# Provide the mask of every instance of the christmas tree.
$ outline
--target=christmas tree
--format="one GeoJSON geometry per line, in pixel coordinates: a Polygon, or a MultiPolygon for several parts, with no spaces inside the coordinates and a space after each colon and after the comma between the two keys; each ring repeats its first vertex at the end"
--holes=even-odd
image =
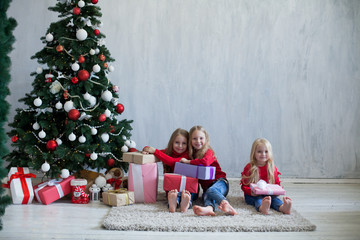
{"type": "MultiPolygon", "coordinates": [[[[6,13],[10,3],[10,0],[2,0],[0,3],[0,47],[1,45],[0,52],[0,180],[7,176],[7,171],[3,167],[3,157],[8,151],[6,144],[6,137],[5,132],[3,128],[4,124],[7,120],[7,117],[9,109],[9,105],[5,100],[9,93],[8,84],[10,80],[10,70],[11,62],[8,54],[12,49],[12,44],[14,43],[15,39],[12,33],[17,24],[15,19],[11,18],[7,18],[6,13]]],[[[6,206],[10,203],[10,196],[4,196],[4,190],[0,184],[0,217],[4,215],[6,206]]],[[[2,223],[0,218],[0,231],[2,228],[2,223]]]]}
{"type": "Polygon", "coordinates": [[[50,11],[58,12],[60,20],[51,24],[46,33],[41,39],[45,46],[31,58],[42,64],[31,75],[35,78],[32,84],[33,90],[23,98],[19,100],[29,107],[24,109],[18,109],[13,122],[9,126],[13,128],[8,134],[12,139],[14,150],[6,156],[11,166],[23,167],[27,166],[36,170],[40,170],[51,177],[65,176],[68,171],[72,174],[80,170],[90,168],[99,170],[104,168],[119,167],[127,171],[127,163],[121,162],[122,153],[135,148],[135,142],[130,139],[131,133],[131,120],[119,119],[124,107],[119,101],[117,92],[119,88],[110,82],[108,75],[115,70],[110,63],[114,61],[105,45],[105,35],[99,31],[102,24],[99,19],[102,15],[97,0],[61,0],[53,7],[49,7],[50,11]]]}

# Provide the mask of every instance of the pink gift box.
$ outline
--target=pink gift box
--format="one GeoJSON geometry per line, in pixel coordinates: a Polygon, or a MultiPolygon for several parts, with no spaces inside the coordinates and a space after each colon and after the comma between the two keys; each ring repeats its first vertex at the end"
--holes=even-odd
{"type": "Polygon", "coordinates": [[[33,188],[31,178],[36,178],[36,175],[30,173],[29,168],[25,167],[11,167],[11,168],[8,174],[9,183],[9,186],[13,203],[14,204],[30,204],[32,201],[34,197],[33,188]]]}
{"type": "Polygon", "coordinates": [[[71,193],[72,188],[71,187],[71,181],[76,177],[72,176],[67,177],[69,178],[61,179],[57,179],[59,180],[53,179],[39,184],[34,187],[34,193],[36,197],[37,201],[47,205],[65,196],[70,193],[71,193]]]}
{"type": "Polygon", "coordinates": [[[165,191],[169,191],[175,189],[179,192],[180,192],[185,189],[186,190],[187,190],[191,193],[197,193],[198,191],[198,179],[177,174],[169,173],[165,173],[167,174],[164,174],[163,188],[165,191]]]}
{"type": "Polygon", "coordinates": [[[259,188],[257,184],[253,183],[251,183],[250,186],[251,190],[256,194],[261,195],[285,195],[285,190],[280,186],[276,184],[266,184],[266,185],[263,189],[259,188]]]}
{"type": "Polygon", "coordinates": [[[145,202],[143,203],[155,203],[157,198],[158,178],[158,172],[157,163],[137,164],[131,163],[129,164],[128,181],[128,191],[134,191],[135,203],[145,202]]]}

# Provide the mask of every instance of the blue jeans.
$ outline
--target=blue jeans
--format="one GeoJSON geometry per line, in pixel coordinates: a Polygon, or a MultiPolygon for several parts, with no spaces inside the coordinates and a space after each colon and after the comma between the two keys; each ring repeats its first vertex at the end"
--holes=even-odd
{"type": "MultiPolygon", "coordinates": [[[[266,198],[266,195],[253,196],[247,195],[245,193],[245,201],[247,204],[255,206],[256,210],[259,211],[259,207],[262,205],[262,201],[265,196],[266,198]]],[[[270,196],[271,198],[271,203],[270,207],[277,211],[279,211],[279,207],[283,204],[283,201],[281,200],[276,196],[270,196]]]]}
{"type": "MultiPolygon", "coordinates": [[[[197,199],[198,195],[197,193],[190,193],[191,197],[190,198],[189,204],[189,208],[192,208],[192,202],[197,199]]],[[[181,202],[181,194],[183,193],[179,192],[178,191],[177,198],[177,205],[179,206],[181,202]]]]}
{"type": "Polygon", "coordinates": [[[227,200],[226,197],[228,193],[229,189],[229,184],[227,180],[223,178],[219,178],[204,192],[203,197],[204,205],[205,207],[209,206],[213,206],[214,212],[223,200],[227,200]]]}

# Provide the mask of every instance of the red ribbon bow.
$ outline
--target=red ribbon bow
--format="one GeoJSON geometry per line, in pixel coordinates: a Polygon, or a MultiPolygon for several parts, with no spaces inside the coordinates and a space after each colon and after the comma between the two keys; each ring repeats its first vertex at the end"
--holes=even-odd
{"type": "Polygon", "coordinates": [[[120,179],[110,178],[112,179],[108,179],[107,182],[108,183],[112,185],[114,182],[114,188],[115,190],[120,188],[120,186],[122,182],[122,180],[120,179]]]}

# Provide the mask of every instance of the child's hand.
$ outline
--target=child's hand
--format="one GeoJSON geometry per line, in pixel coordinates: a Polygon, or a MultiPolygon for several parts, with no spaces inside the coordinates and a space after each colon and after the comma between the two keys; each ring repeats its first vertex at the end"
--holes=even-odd
{"type": "Polygon", "coordinates": [[[258,194],[255,194],[251,189],[251,196],[255,196],[254,197],[258,196],[258,194]]]}
{"type": "Polygon", "coordinates": [[[190,164],[190,161],[192,161],[185,158],[183,158],[179,161],[182,163],[190,164]]]}
{"type": "Polygon", "coordinates": [[[144,147],[142,153],[145,154],[150,154],[148,153],[153,154],[154,153],[156,149],[152,147],[146,146],[148,147],[144,147]]]}

